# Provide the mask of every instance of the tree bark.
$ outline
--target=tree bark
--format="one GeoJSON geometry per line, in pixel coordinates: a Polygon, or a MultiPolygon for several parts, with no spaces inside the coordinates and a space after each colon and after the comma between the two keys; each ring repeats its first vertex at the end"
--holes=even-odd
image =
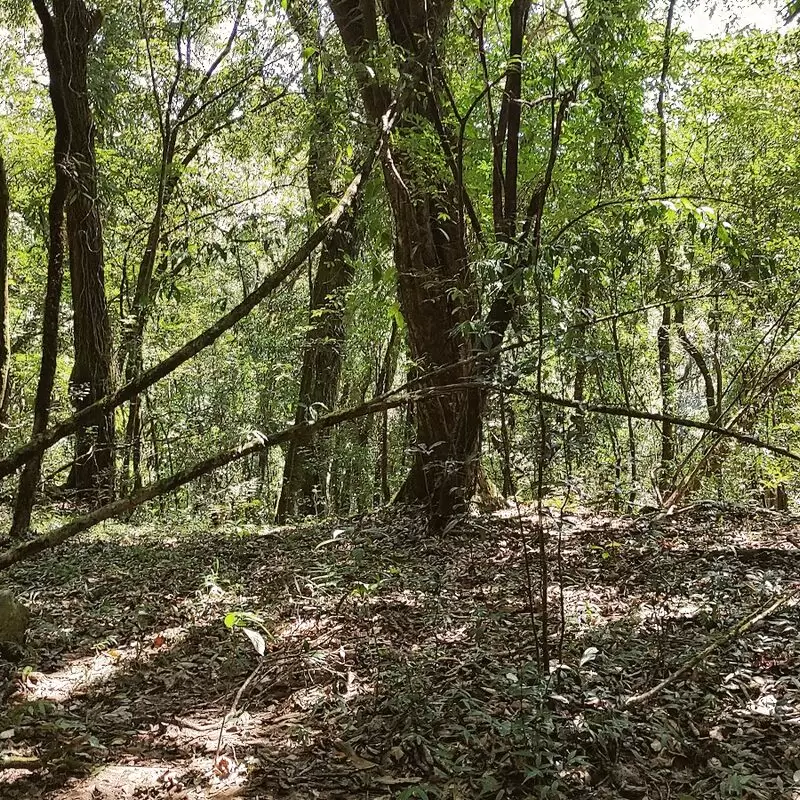
{"type": "MultiPolygon", "coordinates": [[[[322,248],[311,292],[309,326],[305,341],[295,419],[295,424],[334,409],[338,398],[345,336],[344,311],[345,295],[353,279],[353,260],[359,248],[356,219],[358,207],[354,206],[322,248]]],[[[290,20],[302,46],[312,52],[306,66],[304,91],[312,113],[307,170],[309,194],[317,219],[322,218],[335,198],[336,165],[340,158],[329,136],[335,122],[321,77],[330,71],[320,69],[324,46],[316,2],[295,1],[286,5],[290,20]]],[[[282,485],[276,516],[279,524],[284,524],[289,517],[323,514],[329,506],[328,479],[330,456],[330,437],[326,431],[318,435],[311,433],[290,440],[286,454],[282,485]]]]}
{"type": "MultiPolygon", "coordinates": [[[[71,401],[77,413],[111,392],[112,385],[111,334],[106,300],[102,230],[97,191],[94,125],[89,103],[87,72],[89,46],[100,27],[102,16],[99,10],[89,10],[82,0],[54,0],[52,16],[42,4],[42,9],[51,19],[54,35],[43,40],[48,65],[57,61],[60,66],[57,78],[66,126],[69,188],[66,197],[65,212],[73,312],[74,362],[69,381],[71,401]]],[[[93,502],[103,502],[114,495],[114,412],[107,412],[91,419],[87,425],[75,432],[75,461],[66,485],[83,498],[93,502]]]]}

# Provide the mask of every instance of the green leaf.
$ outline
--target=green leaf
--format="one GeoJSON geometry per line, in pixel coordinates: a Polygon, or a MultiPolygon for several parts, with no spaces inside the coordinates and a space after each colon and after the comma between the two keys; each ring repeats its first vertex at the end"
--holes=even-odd
{"type": "Polygon", "coordinates": [[[263,619],[255,614],[248,612],[229,612],[224,619],[224,623],[227,628],[232,629],[241,627],[242,628],[249,624],[263,625],[263,619]]]}

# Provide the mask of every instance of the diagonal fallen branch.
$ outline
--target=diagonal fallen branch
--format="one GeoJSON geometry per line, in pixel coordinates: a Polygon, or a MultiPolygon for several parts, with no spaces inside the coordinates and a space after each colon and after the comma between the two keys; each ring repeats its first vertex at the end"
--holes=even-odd
{"type": "MultiPolygon", "coordinates": [[[[173,491],[190,482],[217,469],[289,440],[303,433],[327,428],[358,418],[400,406],[412,400],[418,400],[430,395],[435,390],[427,389],[411,394],[390,394],[380,396],[361,405],[324,415],[313,422],[296,424],[277,432],[269,434],[253,432],[250,440],[240,446],[220,452],[166,478],[156,481],[133,494],[98,507],[87,514],[77,517],[65,524],[0,553],[0,571],[58,545],[103,521],[119,516],[153,499],[173,491]]],[[[461,390],[461,385],[454,385],[451,390],[461,390]]]]}
{"type": "MultiPolygon", "coordinates": [[[[585,413],[594,413],[602,415],[624,417],[656,422],[669,422],[677,426],[712,432],[720,436],[734,439],[748,445],[759,448],[796,461],[800,462],[800,453],[788,449],[779,445],[773,445],[756,437],[725,426],[678,416],[645,411],[625,406],[587,403],[521,388],[489,383],[471,384],[491,391],[515,395],[534,400],[540,399],[541,403],[579,410],[585,413]]],[[[461,384],[469,388],[470,384],[461,384]]]]}
{"type": "Polygon", "coordinates": [[[741,620],[708,646],[686,661],[677,669],[667,677],[650,689],[640,694],[629,697],[622,704],[625,709],[642,704],[651,699],[686,673],[704,661],[709,655],[726,646],[753,628],[757,623],[771,615],[795,598],[800,597],[800,586],[795,586],[741,620]]]}
{"type": "Polygon", "coordinates": [[[800,461],[800,455],[786,449],[766,443],[754,437],[708,423],[679,417],[671,417],[624,407],[584,404],[567,399],[506,386],[474,381],[464,381],[456,383],[420,389],[413,392],[404,391],[402,386],[360,405],[323,415],[313,422],[296,424],[271,434],[253,433],[251,440],[235,448],[219,452],[176,473],[153,483],[136,493],[104,505],[59,527],[0,553],[0,571],[53,547],[102,522],[128,512],[149,501],[173,491],[210,472],[310,431],[322,430],[355,419],[401,406],[409,402],[418,401],[440,394],[472,390],[493,391],[530,397],[540,397],[543,403],[567,407],[578,407],[588,412],[637,418],[656,421],[670,420],[677,425],[709,430],[776,453],[800,461]]]}

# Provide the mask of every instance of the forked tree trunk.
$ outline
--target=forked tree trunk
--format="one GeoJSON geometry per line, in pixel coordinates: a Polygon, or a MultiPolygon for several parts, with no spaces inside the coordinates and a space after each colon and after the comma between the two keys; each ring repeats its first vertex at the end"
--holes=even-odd
{"type": "MultiPolygon", "coordinates": [[[[393,215],[399,300],[407,326],[409,348],[419,373],[427,376],[420,386],[432,389],[466,379],[488,377],[497,365],[498,350],[520,298],[513,279],[518,270],[535,265],[538,257],[543,209],[551,183],[563,121],[575,89],[553,99],[550,157],[544,174],[520,214],[519,167],[523,50],[531,0],[514,0],[508,5],[509,35],[508,64],[500,109],[495,120],[486,68],[486,88],[493,153],[492,203],[495,237],[508,245],[501,272],[502,288],[497,292],[484,319],[485,341],[477,345],[466,331],[476,317],[475,281],[465,246],[465,211],[479,241],[484,239],[473,204],[463,186],[457,138],[448,131],[439,109],[439,98],[447,94],[435,54],[453,6],[452,0],[383,0],[381,9],[401,72],[400,98],[403,102],[396,145],[384,151],[383,175],[393,215]],[[432,174],[414,147],[404,148],[404,140],[413,142],[418,133],[438,141],[448,169],[432,174]],[[491,350],[480,363],[470,358],[477,351],[491,350]]],[[[416,444],[413,465],[397,499],[427,504],[434,525],[465,509],[474,494],[480,463],[482,420],[486,405],[486,392],[474,386],[463,391],[434,393],[415,407],[416,444]]],[[[390,91],[376,76],[387,73],[381,56],[375,0],[328,0],[358,80],[368,117],[377,126],[390,103],[390,91]]],[[[477,30],[481,59],[485,56],[482,21],[477,30]]]]}
{"type": "MultiPolygon", "coordinates": [[[[472,318],[474,309],[470,300],[471,276],[459,215],[457,186],[446,176],[420,176],[413,152],[405,152],[401,146],[387,150],[383,163],[383,175],[394,220],[394,247],[400,305],[406,322],[410,353],[421,373],[458,363],[470,354],[470,343],[459,326],[472,318]]],[[[445,514],[471,497],[477,474],[474,447],[479,438],[480,408],[471,415],[464,405],[475,400],[468,391],[461,395],[445,394],[415,405],[416,443],[412,468],[397,498],[402,501],[429,503],[443,501],[445,514]],[[460,437],[456,429],[465,417],[468,421],[460,437]]],[[[434,98],[437,93],[435,73],[430,55],[431,48],[441,36],[452,6],[452,1],[387,0],[382,8],[393,44],[406,60],[403,69],[408,99],[398,126],[401,139],[421,128],[435,134],[440,123],[434,98]]],[[[364,105],[373,124],[378,125],[390,102],[389,91],[371,78],[377,73],[368,63],[378,44],[376,7],[374,1],[332,0],[329,4],[360,83],[364,105]]],[[[433,387],[467,377],[471,369],[463,366],[427,379],[426,386],[433,387]]]]}

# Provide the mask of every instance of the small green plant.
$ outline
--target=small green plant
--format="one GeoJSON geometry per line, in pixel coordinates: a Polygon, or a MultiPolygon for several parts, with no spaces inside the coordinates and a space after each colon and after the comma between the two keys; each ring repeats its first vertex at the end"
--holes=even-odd
{"type": "Polygon", "coordinates": [[[232,631],[238,629],[247,636],[259,656],[263,657],[265,653],[267,639],[272,640],[273,638],[264,621],[260,616],[250,612],[230,612],[225,616],[224,621],[225,626],[232,631]]]}

